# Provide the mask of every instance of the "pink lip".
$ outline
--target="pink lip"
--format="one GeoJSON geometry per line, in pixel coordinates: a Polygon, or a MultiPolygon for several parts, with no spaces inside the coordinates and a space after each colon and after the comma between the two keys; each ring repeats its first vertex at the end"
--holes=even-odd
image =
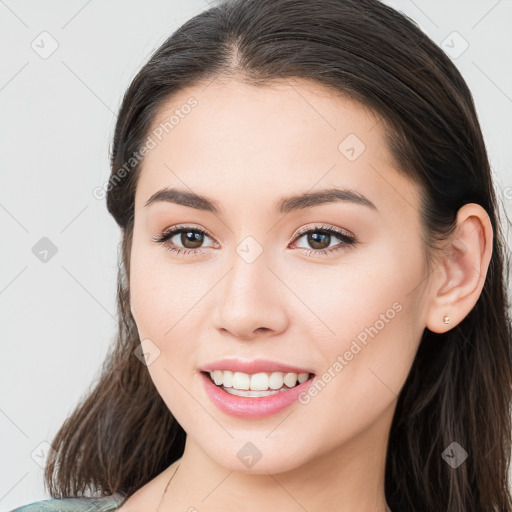
{"type": "Polygon", "coordinates": [[[215,370],[225,370],[242,372],[250,374],[261,372],[267,372],[300,373],[315,373],[309,369],[304,369],[273,361],[261,359],[250,361],[243,361],[239,359],[224,359],[209,363],[198,369],[201,371],[209,372],[215,370]]]}
{"type": "Polygon", "coordinates": [[[302,383],[288,390],[264,397],[244,397],[233,395],[225,391],[211,380],[208,374],[201,372],[200,374],[206,391],[212,402],[223,412],[229,415],[245,419],[253,419],[264,418],[278,413],[297,401],[299,395],[307,390],[314,380],[314,376],[302,383]]]}

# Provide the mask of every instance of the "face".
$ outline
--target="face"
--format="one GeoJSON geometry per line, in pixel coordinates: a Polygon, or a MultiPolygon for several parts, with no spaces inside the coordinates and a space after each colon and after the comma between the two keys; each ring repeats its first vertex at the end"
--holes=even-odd
{"type": "Polygon", "coordinates": [[[144,157],[136,191],[134,231],[130,265],[131,308],[148,360],[148,371],[165,403],[192,440],[217,464],[236,471],[279,472],[294,469],[322,455],[384,433],[391,420],[398,396],[412,364],[425,324],[426,274],[419,213],[420,190],[394,168],[384,139],[385,127],[367,108],[309,82],[297,81],[259,88],[219,79],[212,84],[187,88],[168,101],[153,123],[151,148],[144,157]],[[285,408],[263,417],[236,416],[218,408],[207,394],[200,369],[212,361],[236,358],[243,361],[264,359],[301,368],[315,374],[299,397],[285,408]],[[146,204],[158,190],[174,188],[208,198],[217,208],[199,208],[201,201],[153,200],[146,204]],[[244,466],[236,453],[249,441],[263,454],[252,470],[244,466]],[[337,189],[353,192],[303,201],[285,201],[293,196],[337,189]],[[154,241],[176,226],[186,228],[161,243],[154,241]],[[161,129],[173,114],[174,125],[161,129]]]}

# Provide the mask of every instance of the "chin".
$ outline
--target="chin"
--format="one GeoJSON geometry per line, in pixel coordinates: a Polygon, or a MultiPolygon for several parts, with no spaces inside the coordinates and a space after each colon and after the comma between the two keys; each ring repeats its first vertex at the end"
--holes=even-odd
{"type": "MultiPolygon", "coordinates": [[[[293,446],[290,446],[290,451],[277,450],[273,443],[268,438],[265,442],[251,441],[241,441],[236,439],[230,441],[231,446],[217,444],[216,446],[208,447],[205,450],[209,457],[217,464],[228,470],[240,473],[257,475],[276,474],[295,470],[306,462],[308,458],[304,451],[296,452],[293,446]]],[[[284,448],[280,442],[279,448],[284,448]]]]}

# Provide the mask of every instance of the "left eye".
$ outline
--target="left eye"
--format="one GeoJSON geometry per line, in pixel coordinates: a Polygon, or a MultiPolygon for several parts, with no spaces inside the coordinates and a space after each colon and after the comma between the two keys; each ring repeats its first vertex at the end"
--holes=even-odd
{"type": "Polygon", "coordinates": [[[308,255],[317,255],[331,253],[354,246],[357,242],[355,237],[331,226],[319,226],[313,228],[303,229],[297,234],[294,240],[298,240],[305,237],[306,241],[313,249],[298,247],[301,249],[308,255]],[[331,247],[331,242],[333,237],[341,241],[337,244],[331,247]]]}

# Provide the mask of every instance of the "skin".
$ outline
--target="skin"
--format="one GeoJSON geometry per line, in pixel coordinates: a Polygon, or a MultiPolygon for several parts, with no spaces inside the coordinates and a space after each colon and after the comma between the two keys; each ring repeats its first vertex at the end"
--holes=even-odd
{"type": "MultiPolygon", "coordinates": [[[[135,220],[130,273],[131,308],[141,340],[148,339],[160,352],[147,368],[161,397],[188,435],[183,457],[130,497],[120,511],[156,510],[169,478],[180,463],[159,510],[259,511],[266,509],[303,512],[336,509],[342,512],[387,511],[384,490],[385,455],[390,427],[398,396],[412,365],[424,328],[441,333],[456,326],[472,309],[481,292],[492,251],[492,230],[487,214],[478,204],[467,204],[458,211],[456,235],[437,256],[430,274],[425,262],[419,213],[421,190],[395,168],[384,139],[385,125],[368,109],[317,84],[298,80],[257,88],[233,80],[217,80],[185,89],[169,99],[155,120],[155,127],[193,96],[199,104],[145,156],[135,198],[135,220]],[[271,359],[311,369],[319,379],[346,352],[360,333],[374,324],[391,309],[395,313],[345,366],[306,405],[298,402],[275,416],[254,420],[231,417],[217,409],[203,389],[198,366],[228,356],[271,359]],[[283,215],[273,212],[275,203],[284,196],[333,186],[349,188],[369,198],[379,210],[348,202],[329,203],[283,215]],[[174,254],[151,239],[179,223],[191,224],[212,234],[203,238],[203,254],[174,254]],[[166,202],[143,206],[153,193],[165,187],[179,187],[214,199],[224,213],[220,215],[166,202]],[[353,234],[358,243],[344,248],[335,234],[320,247],[342,248],[329,254],[306,255],[306,249],[316,250],[305,234],[296,240],[297,229],[307,226],[313,230],[318,223],[353,234]],[[234,250],[246,236],[253,236],[264,252],[250,265],[234,250]],[[337,148],[348,134],[356,134],[366,149],[352,162],[337,148]],[[236,454],[249,441],[263,454],[257,463],[248,469],[236,454]],[[447,326],[442,319],[447,313],[452,321],[447,326]]],[[[184,248],[179,233],[171,241],[184,248]]]]}

